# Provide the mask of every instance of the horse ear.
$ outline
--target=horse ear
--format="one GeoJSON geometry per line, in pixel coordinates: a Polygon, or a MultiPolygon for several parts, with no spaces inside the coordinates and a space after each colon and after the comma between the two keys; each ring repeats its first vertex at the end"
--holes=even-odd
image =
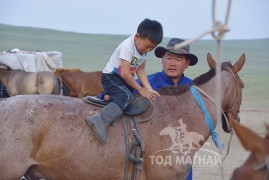
{"type": "Polygon", "coordinates": [[[233,72],[236,73],[240,71],[244,65],[245,61],[245,53],[243,53],[239,59],[233,66],[233,72]]]}
{"type": "Polygon", "coordinates": [[[234,116],[230,113],[228,113],[228,118],[239,139],[241,143],[245,149],[251,151],[251,152],[255,152],[258,157],[262,157],[261,156],[265,150],[263,145],[264,143],[263,139],[250,129],[240,124],[235,120],[234,116]]]}
{"type": "Polygon", "coordinates": [[[213,69],[216,67],[216,63],[210,53],[207,53],[207,61],[210,68],[213,69]]]}

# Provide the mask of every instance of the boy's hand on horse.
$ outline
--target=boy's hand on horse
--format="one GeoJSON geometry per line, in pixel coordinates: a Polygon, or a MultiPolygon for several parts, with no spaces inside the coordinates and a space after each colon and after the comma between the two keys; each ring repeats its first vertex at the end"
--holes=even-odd
{"type": "Polygon", "coordinates": [[[149,91],[149,92],[154,94],[156,96],[161,96],[158,92],[152,89],[150,90],[149,91]]]}
{"type": "Polygon", "coordinates": [[[142,86],[139,90],[138,88],[138,92],[141,96],[146,98],[151,101],[155,100],[156,96],[160,94],[159,93],[155,91],[154,90],[150,91],[143,87],[142,86]]]}

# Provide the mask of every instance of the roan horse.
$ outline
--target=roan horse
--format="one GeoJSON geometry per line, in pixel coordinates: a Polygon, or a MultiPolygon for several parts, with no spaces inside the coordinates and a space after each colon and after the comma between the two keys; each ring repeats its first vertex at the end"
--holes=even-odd
{"type": "Polygon", "coordinates": [[[0,68],[0,81],[5,87],[9,96],[13,96],[21,94],[57,94],[57,95],[61,94],[61,82],[59,78],[57,77],[52,73],[46,71],[36,72],[26,72],[22,70],[16,69],[17,70],[3,69],[0,68]]]}
{"type": "Polygon", "coordinates": [[[269,124],[266,124],[267,135],[263,138],[258,135],[254,132],[248,128],[236,122],[231,114],[229,113],[228,115],[232,125],[241,143],[245,149],[251,151],[250,155],[246,161],[242,166],[238,168],[234,171],[231,179],[234,180],[246,180],[244,179],[253,180],[268,180],[269,178],[269,124]]]}
{"type": "MultiPolygon", "coordinates": [[[[95,137],[91,129],[85,121],[85,117],[90,114],[95,113],[101,108],[85,103],[82,99],[63,96],[45,95],[19,95],[0,102],[0,170],[0,179],[18,179],[25,174],[28,179],[35,179],[39,178],[52,179],[80,180],[85,179],[123,179],[124,175],[125,159],[126,152],[125,145],[125,138],[121,121],[115,122],[113,127],[108,128],[107,144],[101,145],[95,137]]],[[[160,132],[168,126],[177,127],[180,118],[186,126],[187,132],[195,132],[202,135],[206,141],[210,135],[209,129],[203,117],[203,115],[191,92],[188,90],[181,94],[173,94],[160,96],[156,100],[152,102],[155,109],[152,118],[148,121],[138,124],[140,133],[144,141],[145,149],[143,166],[143,170],[141,176],[142,179],[185,179],[187,175],[190,164],[181,163],[177,160],[184,155],[180,152],[174,153],[170,150],[160,151],[171,147],[171,138],[168,136],[160,136],[160,132]]],[[[244,53],[240,58],[233,66],[228,62],[223,63],[221,74],[222,86],[221,95],[221,104],[224,111],[229,111],[233,116],[237,116],[241,103],[243,83],[237,74],[243,66],[245,61],[244,53]]],[[[208,56],[208,63],[211,68],[210,71],[195,79],[194,83],[206,92],[209,96],[214,97],[215,91],[215,62],[209,54],[208,56]]],[[[213,120],[216,126],[217,120],[214,119],[216,109],[214,104],[205,97],[202,97],[213,120]]],[[[195,152],[191,151],[187,156],[193,158],[195,152]]],[[[125,121],[129,116],[124,116],[125,121]]],[[[201,146],[205,141],[200,141],[201,146]]]]}
{"type": "Polygon", "coordinates": [[[64,92],[64,96],[65,95],[76,97],[83,97],[88,95],[93,96],[95,96],[102,92],[103,92],[103,87],[101,83],[101,76],[102,72],[101,71],[91,72],[83,72],[78,69],[59,68],[55,68],[53,71],[56,76],[60,77],[62,81],[65,88],[67,88],[67,92],[68,90],[70,92],[66,94],[64,92]]]}

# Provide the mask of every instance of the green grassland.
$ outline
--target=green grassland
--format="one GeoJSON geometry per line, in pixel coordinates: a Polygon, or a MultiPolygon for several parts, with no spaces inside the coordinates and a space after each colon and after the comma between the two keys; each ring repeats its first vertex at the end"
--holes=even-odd
{"type": "MultiPolygon", "coordinates": [[[[58,31],[54,30],[23,27],[12,26],[0,24],[0,51],[4,51],[16,48],[26,51],[59,51],[63,53],[63,66],[66,68],[79,68],[84,71],[89,71],[102,70],[105,66],[109,58],[119,43],[120,43],[128,36],[124,35],[83,34],[79,33],[58,31]]],[[[221,42],[221,60],[224,61],[230,60],[233,64],[244,52],[246,55],[246,63],[239,75],[241,76],[245,86],[243,94],[243,107],[249,109],[269,109],[269,38],[265,39],[245,40],[225,40],[221,42]]],[[[186,70],[185,75],[191,78],[194,78],[203,73],[209,70],[206,60],[206,55],[209,51],[216,58],[216,50],[217,43],[213,40],[199,40],[191,45],[191,52],[197,55],[199,59],[198,65],[190,67],[186,70]]],[[[148,74],[161,70],[161,60],[155,57],[153,52],[150,52],[148,61],[147,62],[147,70],[148,74]]],[[[161,45],[165,46],[170,38],[165,37],[161,45]]]]}

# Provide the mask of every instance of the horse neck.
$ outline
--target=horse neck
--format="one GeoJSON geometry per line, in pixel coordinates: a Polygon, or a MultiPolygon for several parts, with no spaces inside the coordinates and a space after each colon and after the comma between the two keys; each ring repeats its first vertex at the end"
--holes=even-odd
{"type": "MultiPolygon", "coordinates": [[[[156,123],[154,129],[160,131],[168,126],[176,128],[183,127],[185,124],[187,132],[196,132],[202,135],[206,140],[210,136],[210,132],[207,126],[203,117],[203,114],[201,110],[190,91],[188,91],[179,95],[163,96],[159,97],[153,102],[155,107],[155,117],[159,120],[154,120],[156,123]],[[178,121],[182,119],[184,125],[178,121]]],[[[213,113],[214,104],[209,102],[209,107],[208,110],[213,113]]],[[[215,126],[216,124],[215,120],[214,122],[215,126]]],[[[170,131],[171,134],[174,133],[170,131]]]]}
{"type": "MultiPolygon", "coordinates": [[[[206,140],[210,136],[210,132],[208,127],[205,122],[204,115],[201,110],[191,92],[192,91],[188,91],[180,95],[162,96],[158,97],[155,101],[153,101],[155,108],[155,118],[157,119],[154,129],[160,132],[161,130],[170,125],[173,127],[179,127],[180,125],[178,121],[181,118],[187,127],[187,132],[196,132],[203,135],[206,140]]],[[[234,96],[227,101],[226,98],[232,93],[236,94],[235,91],[231,92],[231,88],[234,88],[235,84],[231,73],[222,71],[222,76],[221,99],[221,104],[224,108],[228,102],[229,103],[236,100],[234,96]]],[[[206,93],[214,100],[216,91],[215,84],[216,79],[212,77],[212,79],[198,86],[201,89],[206,93]]],[[[211,117],[213,121],[215,126],[216,126],[218,122],[215,117],[216,113],[216,107],[214,103],[210,100],[201,94],[201,96],[211,117]]]]}

